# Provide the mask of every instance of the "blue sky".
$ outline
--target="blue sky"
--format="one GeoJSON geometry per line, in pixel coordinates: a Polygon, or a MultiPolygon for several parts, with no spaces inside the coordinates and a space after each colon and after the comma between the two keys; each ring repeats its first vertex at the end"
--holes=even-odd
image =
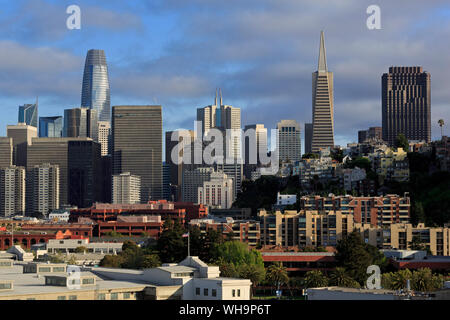
{"type": "Polygon", "coordinates": [[[329,70],[334,72],[335,98],[335,129],[336,143],[342,145],[356,140],[358,130],[381,124],[381,76],[391,65],[419,65],[432,74],[432,116],[433,138],[438,138],[440,131],[436,121],[441,118],[450,121],[450,95],[448,75],[450,71],[450,6],[444,1],[384,1],[347,0],[337,1],[313,0],[227,0],[180,0],[128,1],[0,0],[0,135],[6,135],[6,124],[16,124],[18,105],[31,103],[39,96],[39,116],[62,115],[64,109],[80,106],[81,84],[85,55],[88,49],[105,49],[109,68],[112,105],[131,104],[162,104],[164,130],[193,127],[196,108],[212,103],[216,86],[222,88],[225,103],[242,108],[242,124],[263,123],[269,128],[275,128],[277,120],[294,119],[302,124],[311,121],[311,74],[316,70],[320,30],[324,29],[329,70]],[[366,26],[366,7],[375,3],[381,7],[381,30],[368,30],[366,26]],[[81,7],[81,30],[67,30],[66,25],[66,7],[73,4],[81,7]]]}

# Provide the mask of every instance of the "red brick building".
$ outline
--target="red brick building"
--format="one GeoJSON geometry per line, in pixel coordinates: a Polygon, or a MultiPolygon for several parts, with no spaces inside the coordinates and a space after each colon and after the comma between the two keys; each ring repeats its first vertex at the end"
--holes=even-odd
{"type": "Polygon", "coordinates": [[[113,221],[97,222],[97,229],[96,233],[98,237],[102,237],[112,232],[119,233],[124,236],[132,237],[136,236],[140,236],[144,234],[149,237],[156,239],[158,239],[163,229],[163,223],[160,216],[118,216],[117,221],[113,221]]]}
{"type": "Polygon", "coordinates": [[[116,221],[118,216],[133,216],[137,215],[154,216],[160,216],[163,221],[168,219],[177,220],[182,224],[185,224],[186,210],[184,209],[175,209],[174,204],[161,199],[160,201],[152,201],[146,204],[105,204],[97,203],[89,208],[73,209],[72,208],[69,221],[78,221],[78,217],[87,217],[97,223],[99,222],[116,221]]]}
{"type": "Polygon", "coordinates": [[[47,223],[42,224],[28,224],[22,225],[21,230],[24,231],[53,231],[57,232],[59,231],[64,232],[68,230],[70,231],[72,235],[77,236],[82,236],[90,239],[93,235],[93,225],[87,224],[71,223],[63,224],[47,223]]]}
{"type": "Polygon", "coordinates": [[[35,230],[25,231],[5,232],[0,232],[0,250],[6,250],[13,245],[21,245],[23,248],[30,249],[32,245],[42,243],[47,243],[51,239],[79,239],[86,238],[82,235],[74,235],[71,231],[67,229],[63,231],[61,229],[57,230],[55,229],[51,230],[43,229],[39,231],[35,230]]]}

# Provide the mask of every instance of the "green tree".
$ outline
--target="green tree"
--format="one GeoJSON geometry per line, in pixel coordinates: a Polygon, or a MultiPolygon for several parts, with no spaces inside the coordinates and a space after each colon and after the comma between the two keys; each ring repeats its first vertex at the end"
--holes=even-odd
{"type": "Polygon", "coordinates": [[[73,251],[76,253],[83,253],[88,251],[88,249],[84,246],[80,246],[78,247],[73,251]]]}
{"type": "Polygon", "coordinates": [[[161,266],[161,262],[158,255],[154,254],[152,255],[143,255],[139,266],[141,268],[153,268],[161,266]]]}
{"type": "Polygon", "coordinates": [[[405,135],[401,133],[396,137],[395,146],[397,148],[403,148],[404,151],[407,152],[409,151],[409,143],[405,135]]]}
{"type": "Polygon", "coordinates": [[[349,276],[347,274],[344,268],[340,267],[338,267],[331,273],[330,278],[330,284],[334,286],[345,287],[351,287],[358,288],[360,287],[359,283],[349,276]]]}
{"type": "Polygon", "coordinates": [[[313,270],[307,272],[303,280],[303,284],[305,288],[313,288],[324,287],[328,286],[329,280],[320,270],[313,270]]]}
{"type": "Polygon", "coordinates": [[[382,284],[383,288],[394,290],[398,290],[405,289],[407,285],[407,280],[411,280],[412,278],[412,274],[410,270],[409,269],[405,269],[392,273],[386,273],[382,275],[382,284]]]}
{"type": "Polygon", "coordinates": [[[416,224],[421,222],[424,223],[426,218],[424,208],[422,202],[418,201],[414,201],[413,204],[411,212],[411,220],[413,224],[416,224]]]}
{"type": "Polygon", "coordinates": [[[319,155],[315,153],[307,153],[302,155],[302,159],[318,159],[319,157],[319,155]]]}
{"type": "Polygon", "coordinates": [[[275,263],[270,265],[267,269],[266,278],[269,283],[274,287],[278,288],[284,284],[289,284],[289,279],[288,274],[286,268],[283,267],[282,263],[278,262],[280,263],[275,263]]]}
{"type": "Polygon", "coordinates": [[[367,273],[367,267],[374,264],[379,265],[381,268],[385,266],[386,260],[381,252],[375,247],[368,244],[364,243],[359,233],[355,231],[338,241],[336,248],[337,252],[335,256],[337,261],[338,266],[343,267],[349,276],[354,279],[362,285],[363,285],[368,277],[367,273]]]}
{"type": "Polygon", "coordinates": [[[413,290],[418,291],[424,292],[437,290],[442,288],[443,284],[443,279],[442,275],[433,275],[431,269],[427,268],[422,268],[412,273],[412,277],[411,286],[413,290]]]}
{"type": "Polygon", "coordinates": [[[260,282],[264,280],[266,271],[265,270],[263,266],[254,264],[250,264],[252,265],[241,265],[238,271],[239,277],[241,278],[248,279],[251,281],[252,285],[252,289],[251,293],[253,297],[255,288],[260,282]]]}
{"type": "Polygon", "coordinates": [[[236,266],[245,265],[257,265],[264,266],[264,264],[261,253],[254,249],[250,249],[247,244],[239,241],[228,241],[220,244],[216,246],[215,255],[216,253],[215,260],[222,258],[226,263],[232,263],[236,266]]]}
{"type": "Polygon", "coordinates": [[[157,242],[157,247],[161,261],[172,263],[182,261],[187,255],[187,244],[182,236],[184,232],[183,228],[178,221],[173,222],[173,221],[169,219],[164,224],[164,229],[159,238],[157,242]]]}
{"type": "Polygon", "coordinates": [[[114,268],[121,268],[122,266],[123,260],[122,256],[118,255],[105,255],[101,261],[100,261],[99,265],[103,267],[114,268]]]}

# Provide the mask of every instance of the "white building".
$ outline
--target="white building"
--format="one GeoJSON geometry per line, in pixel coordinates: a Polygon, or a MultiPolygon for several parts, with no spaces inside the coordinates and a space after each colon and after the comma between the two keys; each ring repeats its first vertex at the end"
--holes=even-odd
{"type": "Polygon", "coordinates": [[[112,198],[113,204],[139,204],[141,200],[141,180],[139,176],[133,175],[129,172],[128,172],[113,176],[112,187],[112,198]]]}
{"type": "Polygon", "coordinates": [[[290,195],[280,194],[278,191],[277,196],[277,201],[276,205],[278,206],[282,206],[294,204],[297,202],[297,195],[290,195]]]}
{"type": "Polygon", "coordinates": [[[105,156],[109,154],[109,146],[111,134],[111,126],[110,122],[106,121],[98,121],[98,141],[101,145],[101,156],[105,156]]]}
{"type": "Polygon", "coordinates": [[[300,125],[297,121],[293,120],[282,120],[277,124],[278,134],[278,139],[279,157],[280,161],[288,162],[289,161],[295,162],[301,160],[301,132],[300,125]]]}
{"type": "Polygon", "coordinates": [[[234,189],[233,179],[229,178],[225,173],[221,172],[212,173],[209,181],[203,182],[203,186],[198,188],[198,203],[200,203],[211,207],[225,209],[231,208],[234,199],[233,195],[234,195],[233,187],[234,189]]]}
{"type": "Polygon", "coordinates": [[[119,242],[89,242],[89,239],[49,239],[46,245],[46,249],[48,253],[55,253],[59,252],[68,253],[73,253],[77,247],[86,247],[86,253],[116,254],[122,251],[123,243],[119,242]]]}
{"type": "Polygon", "coordinates": [[[68,222],[70,217],[70,211],[66,210],[53,210],[48,216],[49,220],[55,221],[58,222],[68,222]]]}
{"type": "Polygon", "coordinates": [[[101,277],[107,277],[108,279],[152,284],[158,286],[155,290],[166,288],[171,288],[171,294],[165,298],[174,299],[175,296],[182,300],[250,300],[251,281],[247,279],[240,279],[220,277],[219,267],[215,266],[209,266],[198,258],[194,256],[190,256],[178,264],[164,264],[160,267],[150,269],[146,269],[142,271],[121,269],[103,268],[92,268],[90,271],[101,277]]]}

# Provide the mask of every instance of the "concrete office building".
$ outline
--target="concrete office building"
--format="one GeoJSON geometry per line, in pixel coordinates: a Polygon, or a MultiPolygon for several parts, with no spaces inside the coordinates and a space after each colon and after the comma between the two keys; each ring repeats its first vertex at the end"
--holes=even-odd
{"type": "Polygon", "coordinates": [[[7,125],[7,137],[12,138],[13,144],[13,164],[19,166],[26,166],[27,162],[27,152],[28,148],[31,144],[32,138],[37,137],[37,127],[27,125],[24,123],[19,123],[16,125],[7,125]]]}
{"type": "Polygon", "coordinates": [[[111,133],[111,126],[110,122],[102,121],[98,121],[98,141],[101,145],[101,155],[104,156],[110,154],[111,133]]]}
{"type": "Polygon", "coordinates": [[[215,172],[212,167],[202,167],[192,170],[183,170],[182,193],[182,202],[188,202],[197,203],[198,199],[198,188],[202,186],[204,182],[210,180],[211,174],[215,172]]]}
{"type": "Polygon", "coordinates": [[[264,124],[253,124],[251,125],[246,125],[244,131],[244,174],[247,179],[251,179],[251,172],[255,170],[261,163],[261,155],[263,154],[267,155],[268,150],[267,133],[267,128],[264,127],[264,124]]]}
{"type": "Polygon", "coordinates": [[[198,188],[198,199],[197,203],[216,208],[228,209],[231,208],[233,201],[234,201],[233,180],[226,175],[222,172],[215,172],[211,174],[209,181],[204,181],[202,186],[198,188]]]}
{"type": "Polygon", "coordinates": [[[43,164],[35,166],[27,171],[27,215],[32,215],[35,213],[39,213],[46,216],[52,211],[58,209],[60,200],[59,197],[60,185],[59,176],[60,174],[58,165],[54,165],[47,163],[43,163],[43,164]]]}
{"type": "Polygon", "coordinates": [[[64,125],[62,116],[55,116],[53,117],[39,117],[39,137],[51,137],[58,138],[63,137],[63,125],[64,125]]]}
{"type": "Polygon", "coordinates": [[[53,165],[58,165],[60,174],[60,207],[71,204],[84,207],[95,201],[102,201],[102,196],[98,194],[102,192],[103,179],[101,175],[100,150],[100,145],[89,138],[34,138],[28,151],[27,168],[33,168],[44,163],[49,163],[53,165]]]}
{"type": "Polygon", "coordinates": [[[233,193],[234,191],[233,199],[235,199],[236,198],[238,193],[241,192],[242,188],[243,172],[244,165],[241,163],[239,163],[237,159],[236,159],[234,163],[226,164],[219,164],[215,163],[214,168],[216,172],[222,172],[226,174],[229,178],[233,179],[233,193]]]}
{"type": "Polygon", "coordinates": [[[326,54],[324,38],[324,34],[322,30],[320,40],[320,45],[318,66],[318,70],[314,72],[312,77],[313,95],[312,101],[313,105],[313,130],[311,147],[311,151],[315,153],[319,152],[321,148],[334,147],[334,104],[333,81],[333,73],[328,71],[326,59],[326,54]]]}
{"type": "Polygon", "coordinates": [[[431,142],[431,75],[418,66],[411,67],[390,67],[388,73],[383,74],[382,79],[382,122],[383,140],[393,146],[398,134],[404,134],[407,139],[420,141],[431,142]]]}
{"type": "Polygon", "coordinates": [[[87,53],[83,77],[81,101],[81,106],[84,107],[95,110],[98,116],[98,121],[103,121],[110,122],[111,118],[110,103],[110,90],[108,74],[108,69],[104,50],[91,49],[87,53]]]}
{"type": "Polygon", "coordinates": [[[25,168],[23,167],[9,166],[11,167],[6,167],[0,168],[0,216],[4,217],[8,217],[16,215],[25,215],[25,190],[26,192],[25,168]]]}
{"type": "Polygon", "coordinates": [[[280,161],[287,162],[293,162],[301,160],[301,139],[300,126],[298,122],[294,120],[282,120],[277,124],[278,134],[278,139],[279,157],[280,161]]]}
{"type": "Polygon", "coordinates": [[[64,110],[64,137],[87,137],[91,138],[95,141],[98,141],[98,119],[97,110],[83,107],[79,108],[68,109],[64,110]]]}
{"type": "Polygon", "coordinates": [[[165,157],[169,172],[170,197],[173,196],[175,201],[181,200],[181,188],[183,176],[183,170],[192,170],[194,167],[194,154],[193,145],[195,137],[193,130],[180,130],[176,131],[166,131],[165,148],[165,157]],[[183,159],[186,157],[190,159],[183,159]]]}
{"type": "Polygon", "coordinates": [[[133,175],[138,175],[141,179],[141,201],[146,202],[152,199],[161,199],[162,195],[162,106],[114,106],[112,113],[112,122],[113,174],[119,174],[125,172],[129,172],[133,175]]]}
{"type": "Polygon", "coordinates": [[[27,125],[32,126],[36,128],[38,127],[38,102],[34,103],[36,104],[26,104],[22,106],[19,106],[18,119],[18,123],[24,123],[27,125]]]}
{"type": "Polygon", "coordinates": [[[8,167],[12,165],[13,163],[13,142],[12,138],[8,137],[0,137],[0,168],[4,167],[8,167]]]}
{"type": "Polygon", "coordinates": [[[113,204],[137,204],[141,202],[141,181],[140,176],[132,175],[128,172],[118,175],[114,175],[112,185],[112,196],[113,204]]]}

